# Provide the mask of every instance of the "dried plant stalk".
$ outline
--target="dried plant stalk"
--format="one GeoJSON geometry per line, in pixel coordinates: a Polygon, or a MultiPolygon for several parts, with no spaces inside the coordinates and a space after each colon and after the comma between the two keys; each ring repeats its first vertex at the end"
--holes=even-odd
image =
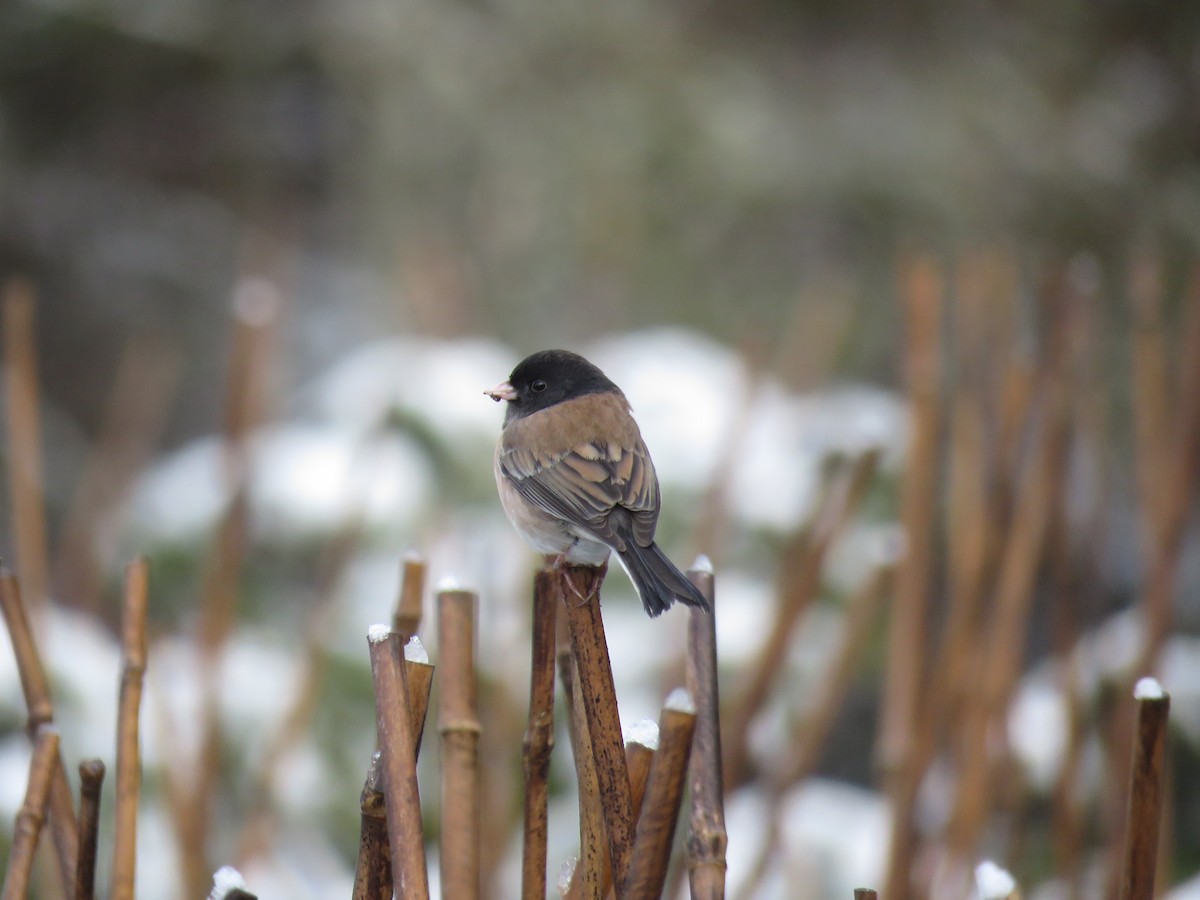
{"type": "Polygon", "coordinates": [[[816,703],[797,731],[795,742],[798,751],[780,780],[781,785],[793,784],[806,778],[816,769],[820,753],[833,726],[838,711],[850,687],[856,669],[866,650],[872,627],[878,619],[884,600],[890,593],[896,572],[895,564],[885,563],[876,567],[862,586],[849,602],[844,630],[839,647],[828,669],[824,674],[816,703]]]}
{"type": "Polygon", "coordinates": [[[661,897],[666,879],[672,843],[688,770],[689,758],[697,715],[688,711],[666,708],[661,713],[659,749],[655,752],[648,779],[627,876],[620,894],[623,900],[656,900],[661,897]]]}
{"type": "Polygon", "coordinates": [[[621,726],[600,607],[600,588],[606,569],[583,566],[565,566],[560,571],[562,590],[571,636],[572,651],[577,664],[577,683],[587,720],[588,738],[595,764],[614,883],[623,885],[628,869],[634,833],[634,827],[629,779],[626,767],[621,726]]]}
{"type": "MultiPolygon", "coordinates": [[[[906,553],[897,580],[897,593],[889,639],[878,753],[881,769],[891,777],[908,764],[924,678],[922,652],[932,574],[940,418],[942,276],[934,260],[923,257],[912,260],[902,275],[902,297],[908,324],[906,362],[907,393],[912,413],[912,440],[903,477],[900,515],[906,538],[906,553]]],[[[907,894],[897,876],[888,878],[885,896],[900,900],[907,894]]]]}
{"type": "Polygon", "coordinates": [[[423,737],[435,667],[428,663],[424,663],[405,658],[406,680],[409,696],[411,726],[415,743],[415,752],[418,760],[423,741],[423,737]]]}
{"type": "Polygon", "coordinates": [[[1174,407],[1168,372],[1167,340],[1162,307],[1162,262],[1154,256],[1144,255],[1134,261],[1129,279],[1129,293],[1133,316],[1131,339],[1133,406],[1136,443],[1136,476],[1149,530],[1159,539],[1169,484],[1160,474],[1168,464],[1172,420],[1167,411],[1174,407]]]}
{"type": "Polygon", "coordinates": [[[711,612],[706,613],[693,608],[689,610],[686,669],[687,687],[696,704],[697,714],[689,768],[689,784],[691,796],[691,814],[686,841],[687,863],[691,896],[697,900],[720,900],[725,894],[727,836],[724,815],[724,795],[720,730],[714,577],[712,572],[692,570],[687,574],[708,601],[711,612]]]}
{"type": "Polygon", "coordinates": [[[1043,556],[1050,517],[1049,504],[1064,473],[1069,420],[1063,380],[1057,371],[1050,371],[1042,387],[1045,405],[1045,422],[1030,463],[1030,470],[1019,487],[1017,503],[999,570],[991,619],[982,638],[978,662],[982,691],[963,724],[963,766],[950,841],[954,857],[965,865],[990,807],[995,778],[989,764],[988,737],[991,724],[1003,716],[1018,676],[1036,574],[1043,556]]]}
{"type": "Polygon", "coordinates": [[[148,584],[148,562],[143,558],[128,565],[125,574],[124,605],[122,619],[122,675],[119,696],[114,846],[110,893],[111,900],[132,900],[135,894],[136,844],[137,815],[140,792],[139,727],[140,706],[146,665],[146,619],[148,584]]]}
{"type": "Polygon", "coordinates": [[[382,788],[382,775],[381,754],[377,751],[372,757],[360,799],[360,841],[352,900],[392,900],[394,888],[389,844],[385,794],[382,788]]]}
{"type": "Polygon", "coordinates": [[[372,635],[368,642],[374,687],[378,738],[380,749],[393,877],[398,880],[397,891],[402,897],[428,900],[429,894],[416,766],[415,747],[403,665],[401,635],[391,632],[385,635],[372,635]]]}
{"type": "MultiPolygon", "coordinates": [[[[1197,484],[1200,479],[1200,358],[1200,314],[1191,313],[1184,338],[1182,389],[1178,392],[1180,408],[1175,411],[1176,429],[1169,447],[1161,452],[1166,456],[1166,474],[1159,473],[1160,481],[1171,486],[1155,508],[1153,496],[1144,499],[1149,507],[1151,530],[1156,539],[1150,543],[1147,564],[1148,568],[1140,604],[1145,623],[1143,643],[1133,672],[1155,671],[1163,646],[1170,632],[1173,619],[1174,583],[1197,484]]],[[[1189,286],[1188,306],[1193,308],[1200,303],[1200,269],[1189,286]]],[[[1139,457],[1155,450],[1138,446],[1139,457]]]]}
{"type": "MultiPolygon", "coordinates": [[[[393,897],[394,885],[390,853],[381,754],[377,751],[372,757],[360,799],[360,843],[355,875],[354,900],[389,900],[393,897]]],[[[405,665],[411,726],[415,742],[415,755],[419,757],[421,736],[424,727],[434,666],[405,658],[405,665]]]]}
{"type": "Polygon", "coordinates": [[[72,897],[76,900],[91,900],[94,896],[95,874],[99,825],[100,798],[106,767],[101,759],[83,760],[79,765],[81,792],[79,811],[79,841],[77,866],[72,897]]]}
{"type": "Polygon", "coordinates": [[[1170,703],[1170,696],[1158,688],[1157,693],[1138,698],[1137,732],[1129,783],[1128,815],[1125,830],[1125,851],[1120,893],[1121,900],[1153,900],[1159,847],[1158,842],[1162,818],[1164,752],[1170,703]]]}
{"type": "MultiPolygon", "coordinates": [[[[773,855],[779,847],[781,825],[779,807],[788,786],[808,777],[815,767],[837,712],[850,685],[856,665],[863,655],[870,631],[885,598],[891,590],[895,569],[893,563],[884,563],[876,568],[848,605],[847,619],[840,644],[818,690],[816,703],[797,729],[795,738],[791,743],[798,749],[783,771],[773,778],[770,788],[768,831],[755,852],[756,857],[749,876],[743,880],[738,896],[747,898],[757,896],[773,855]]],[[[694,767],[698,744],[693,750],[694,767]]]]}
{"type": "Polygon", "coordinates": [[[3,342],[7,399],[9,484],[17,567],[24,581],[25,593],[34,609],[41,609],[48,599],[48,565],[38,380],[36,355],[35,312],[35,292],[32,283],[22,279],[12,279],[5,285],[3,300],[3,342]]]}
{"type": "Polygon", "coordinates": [[[523,745],[523,765],[525,785],[523,831],[522,900],[543,900],[546,894],[547,862],[549,771],[554,742],[554,714],[556,615],[559,599],[555,572],[544,569],[536,573],[533,604],[529,719],[523,745]]]}
{"type": "Polygon", "coordinates": [[[249,527],[249,503],[246,484],[251,452],[249,437],[262,420],[268,370],[280,299],[274,288],[262,279],[248,279],[238,286],[233,303],[233,332],[224,410],[224,483],[230,498],[205,564],[199,613],[198,638],[203,673],[202,681],[200,754],[185,788],[175,774],[171,791],[180,799],[172,807],[181,859],[182,878],[186,896],[202,896],[207,891],[211,872],[207,851],[213,799],[218,791],[222,732],[217,693],[217,654],[234,626],[249,527]]]}
{"type": "MultiPolygon", "coordinates": [[[[17,579],[10,571],[0,566],[0,607],[8,630],[28,712],[27,729],[32,739],[40,727],[53,722],[53,707],[47,678],[28,618],[17,579]]],[[[58,862],[58,869],[64,894],[73,882],[77,854],[78,834],[73,797],[61,753],[59,751],[52,776],[50,791],[50,825],[58,862]]]]}
{"type": "Polygon", "coordinates": [[[751,722],[764,704],[786,658],[796,624],[817,595],[823,565],[827,552],[855,511],[874,475],[879,459],[878,452],[870,451],[860,456],[847,471],[838,476],[826,491],[811,527],[799,533],[784,553],[784,568],[780,578],[780,597],[774,621],[768,628],[766,643],[738,696],[727,733],[732,739],[726,751],[723,774],[732,787],[743,783],[749,776],[747,741],[751,722]]]}
{"type": "Polygon", "coordinates": [[[574,758],[578,781],[580,826],[580,854],[568,890],[565,895],[566,900],[597,900],[604,895],[605,885],[612,880],[600,786],[593,754],[588,721],[581,689],[581,679],[575,658],[568,657],[567,664],[572,674],[565,680],[574,697],[569,707],[574,758]]]}
{"type": "Polygon", "coordinates": [[[125,343],[98,437],[89,448],[62,530],[51,573],[60,596],[69,597],[71,603],[98,615],[103,598],[105,574],[111,561],[102,555],[95,536],[129,492],[134,479],[143,471],[162,435],[178,385],[182,359],[178,346],[160,335],[137,334],[125,343]]]}
{"type": "Polygon", "coordinates": [[[656,750],[636,741],[631,741],[626,744],[626,762],[630,777],[632,805],[636,816],[640,816],[650,771],[656,750]]]}
{"type": "MultiPolygon", "coordinates": [[[[632,806],[636,817],[640,815],[650,771],[656,751],[650,747],[636,741],[628,741],[626,745],[626,762],[630,777],[632,806]]],[[[604,871],[604,896],[609,900],[616,900],[616,890],[611,881],[611,868],[606,867],[604,871]]],[[[671,896],[672,892],[668,889],[665,896],[671,896]]]]}
{"type": "Polygon", "coordinates": [[[16,818],[8,865],[0,900],[26,900],[35,852],[41,830],[45,821],[51,782],[58,761],[60,739],[58,731],[53,725],[46,724],[39,727],[36,734],[24,801],[16,818]]]}
{"type": "Polygon", "coordinates": [[[410,555],[404,559],[402,566],[401,586],[393,618],[393,630],[410,637],[418,633],[422,619],[424,590],[426,575],[426,565],[417,555],[410,555]]]}
{"type": "Polygon", "coordinates": [[[266,852],[271,843],[276,824],[277,809],[274,802],[277,791],[276,785],[284,768],[280,763],[303,739],[317,707],[329,660],[327,637],[336,614],[337,588],[346,569],[359,549],[362,533],[361,521],[352,516],[338,531],[320,554],[315,601],[309,613],[302,650],[303,663],[298,686],[287,709],[267,741],[250,788],[251,805],[237,843],[237,867],[266,852]]]}
{"type": "Polygon", "coordinates": [[[477,597],[471,591],[441,591],[437,596],[440,685],[439,731],[441,736],[442,776],[441,874],[444,896],[464,899],[478,897],[480,890],[480,837],[479,830],[480,784],[478,753],[480,735],[474,662],[477,597]]]}

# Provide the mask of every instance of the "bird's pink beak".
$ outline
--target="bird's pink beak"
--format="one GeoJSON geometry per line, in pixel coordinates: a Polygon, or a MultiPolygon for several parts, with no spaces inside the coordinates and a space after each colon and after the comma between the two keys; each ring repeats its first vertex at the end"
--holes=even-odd
{"type": "Polygon", "coordinates": [[[490,397],[497,402],[504,400],[511,401],[517,399],[518,395],[512,384],[506,381],[499,384],[489,390],[484,391],[484,394],[490,397]]]}

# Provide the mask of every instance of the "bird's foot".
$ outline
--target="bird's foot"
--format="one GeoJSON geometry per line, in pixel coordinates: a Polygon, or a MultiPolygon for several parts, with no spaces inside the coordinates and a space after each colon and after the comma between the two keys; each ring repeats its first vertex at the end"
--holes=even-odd
{"type": "Polygon", "coordinates": [[[547,568],[558,572],[566,588],[578,601],[577,606],[585,605],[597,596],[607,570],[607,562],[597,566],[574,564],[567,561],[568,549],[556,555],[546,554],[545,561],[547,568]]]}

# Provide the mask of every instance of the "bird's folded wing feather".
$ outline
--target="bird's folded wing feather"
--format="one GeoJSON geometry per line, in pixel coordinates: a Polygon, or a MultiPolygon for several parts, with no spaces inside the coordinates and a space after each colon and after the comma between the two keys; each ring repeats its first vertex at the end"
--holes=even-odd
{"type": "Polygon", "coordinates": [[[583,443],[566,452],[552,455],[535,453],[526,449],[502,448],[499,454],[500,469],[525,499],[552,515],[566,520],[590,532],[606,543],[617,544],[631,537],[644,546],[652,541],[659,508],[659,493],[657,479],[646,447],[640,438],[633,447],[622,447],[616,444],[583,443]],[[610,521],[610,515],[617,507],[628,511],[632,529],[632,534],[621,534],[621,521],[610,521]]]}

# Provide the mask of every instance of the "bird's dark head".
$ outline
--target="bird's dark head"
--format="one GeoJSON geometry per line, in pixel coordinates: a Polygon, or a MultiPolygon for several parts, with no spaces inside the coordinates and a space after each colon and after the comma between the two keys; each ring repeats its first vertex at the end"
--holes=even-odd
{"type": "Polygon", "coordinates": [[[505,422],[528,415],[561,402],[589,394],[618,390],[615,384],[597,367],[578,354],[563,350],[545,350],[532,354],[517,365],[507,381],[484,393],[497,401],[508,400],[505,422]]]}

